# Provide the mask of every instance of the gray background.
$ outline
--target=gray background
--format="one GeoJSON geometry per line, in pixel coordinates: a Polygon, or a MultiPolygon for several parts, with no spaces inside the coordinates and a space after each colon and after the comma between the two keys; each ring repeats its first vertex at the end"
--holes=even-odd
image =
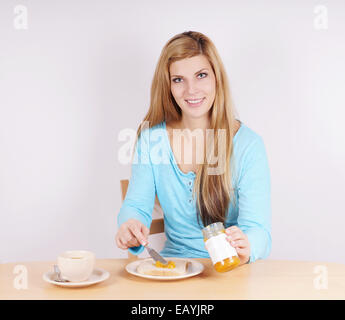
{"type": "MultiPolygon", "coordinates": [[[[343,125],[345,98],[344,82],[345,64],[345,5],[344,1],[156,1],[20,1],[1,0],[0,6],[0,262],[9,262],[55,259],[60,252],[69,249],[92,249],[98,258],[126,257],[126,252],[115,247],[116,217],[121,205],[119,179],[130,177],[130,166],[119,163],[118,153],[123,143],[117,136],[124,129],[135,130],[148,109],[150,88],[154,70],[163,45],[175,34],[190,30],[200,31],[210,37],[218,49],[225,65],[239,119],[263,137],[269,158],[272,180],[272,232],[273,246],[270,258],[338,262],[345,263],[344,215],[345,167],[345,130],[343,125]],[[14,28],[16,4],[27,6],[28,14],[28,28],[23,30],[14,28]],[[328,15],[328,29],[319,29],[316,22],[318,5],[325,5],[328,15]]],[[[160,249],[163,245],[164,235],[151,238],[152,246],[160,249]]]]}

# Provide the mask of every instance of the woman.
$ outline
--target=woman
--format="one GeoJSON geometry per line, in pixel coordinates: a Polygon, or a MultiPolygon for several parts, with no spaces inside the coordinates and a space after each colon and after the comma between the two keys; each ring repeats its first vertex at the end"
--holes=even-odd
{"type": "Polygon", "coordinates": [[[118,215],[119,230],[116,236],[117,246],[122,249],[129,249],[131,253],[138,254],[142,252],[147,242],[152,213],[156,194],[164,213],[164,223],[167,240],[161,254],[167,257],[209,257],[203,241],[202,228],[211,223],[221,221],[226,227],[227,239],[236,250],[242,264],[267,257],[271,249],[271,233],[270,173],[263,140],[259,135],[235,118],[225,69],[214,45],[209,38],[200,33],[189,31],[175,36],[164,46],[155,71],[151,89],[151,102],[149,110],[138,132],[131,177],[125,199],[118,215]],[[194,143],[194,136],[199,143],[194,143]]]}

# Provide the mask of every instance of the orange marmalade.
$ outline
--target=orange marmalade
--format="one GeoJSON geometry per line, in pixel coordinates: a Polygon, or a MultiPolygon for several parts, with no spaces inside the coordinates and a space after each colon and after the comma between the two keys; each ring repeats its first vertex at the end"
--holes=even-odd
{"type": "Polygon", "coordinates": [[[154,265],[157,267],[161,268],[165,268],[172,269],[176,267],[175,263],[172,261],[168,261],[168,264],[166,265],[162,264],[160,261],[156,261],[156,263],[154,265]]]}
{"type": "Polygon", "coordinates": [[[231,270],[235,268],[240,264],[240,260],[235,249],[234,249],[226,239],[225,229],[222,222],[217,222],[207,226],[202,230],[204,238],[205,246],[209,253],[214,266],[215,270],[219,272],[226,272],[231,270]]]}

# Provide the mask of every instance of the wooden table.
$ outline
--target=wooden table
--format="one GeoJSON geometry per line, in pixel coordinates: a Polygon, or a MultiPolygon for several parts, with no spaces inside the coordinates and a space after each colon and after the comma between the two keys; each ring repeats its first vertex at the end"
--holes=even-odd
{"type": "Polygon", "coordinates": [[[41,276],[46,272],[52,270],[53,262],[31,262],[0,264],[0,299],[4,300],[11,299],[44,299],[48,300],[74,299],[137,300],[201,300],[208,299],[212,300],[243,299],[345,299],[345,265],[336,263],[291,261],[259,260],[254,263],[241,266],[227,273],[216,273],[209,259],[195,259],[204,264],[205,270],[199,275],[187,279],[171,281],[155,281],[134,276],[126,272],[125,267],[129,261],[125,259],[105,259],[96,261],[96,267],[103,268],[110,272],[110,277],[104,282],[86,288],[62,288],[45,282],[41,276]],[[16,276],[15,267],[19,265],[24,265],[27,271],[27,289],[16,289],[14,283],[16,276]]]}

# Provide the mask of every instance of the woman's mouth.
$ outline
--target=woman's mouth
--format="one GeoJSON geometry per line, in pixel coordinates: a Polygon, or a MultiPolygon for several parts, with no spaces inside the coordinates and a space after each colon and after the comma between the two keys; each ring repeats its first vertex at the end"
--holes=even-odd
{"type": "Polygon", "coordinates": [[[205,99],[206,98],[201,98],[201,99],[185,100],[190,107],[197,107],[201,106],[203,102],[205,99]]]}

